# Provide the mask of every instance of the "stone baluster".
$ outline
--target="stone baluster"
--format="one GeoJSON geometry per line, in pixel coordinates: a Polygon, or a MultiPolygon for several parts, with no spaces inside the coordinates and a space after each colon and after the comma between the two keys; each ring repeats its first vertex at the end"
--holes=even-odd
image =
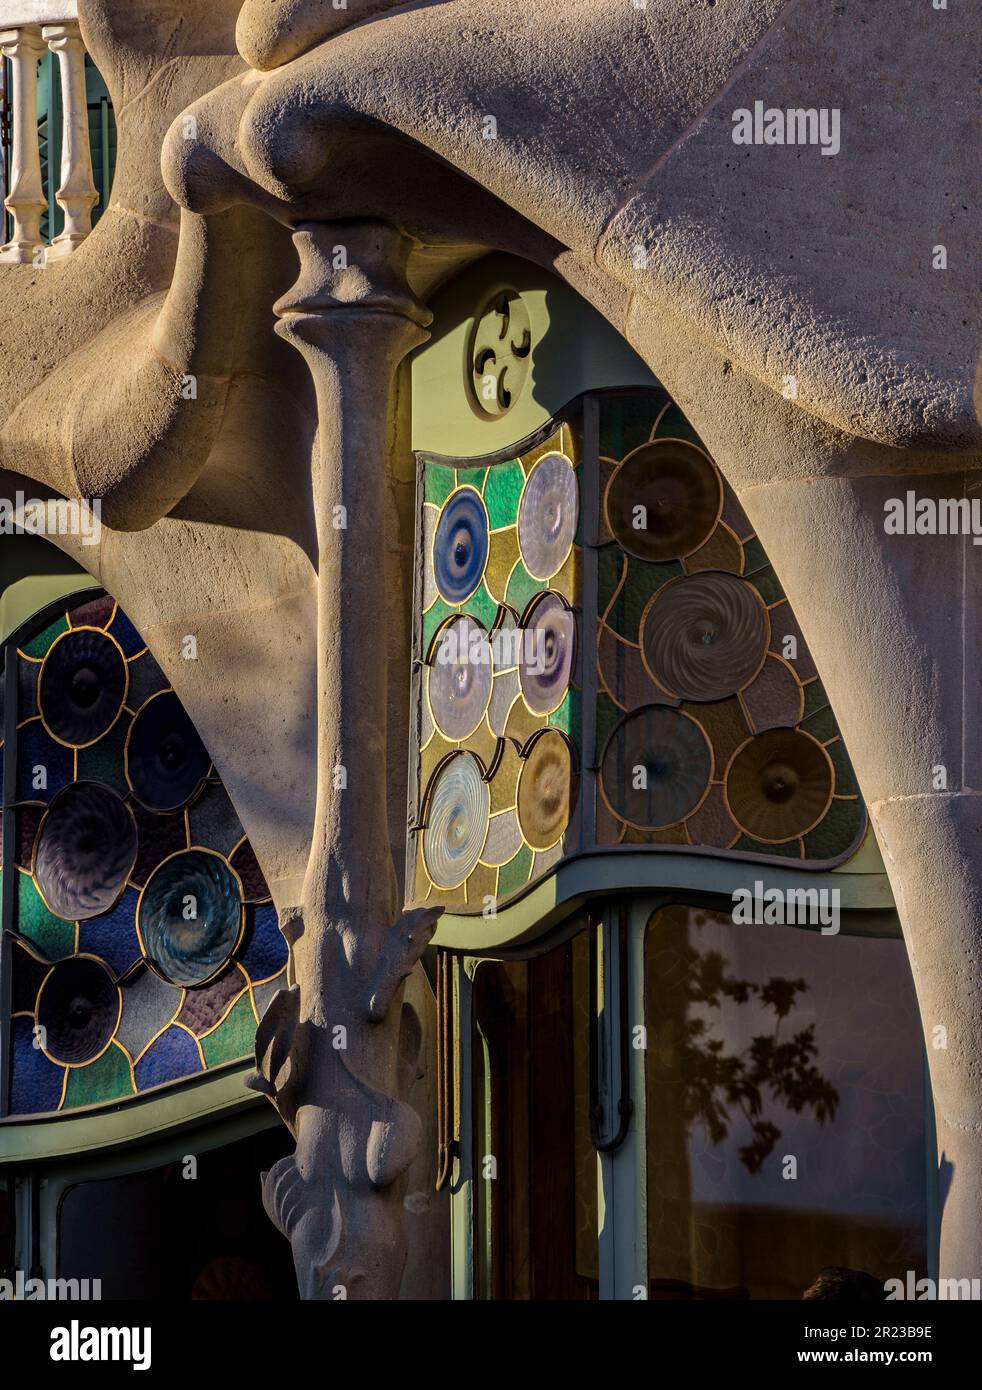
{"type": "Polygon", "coordinates": [[[85,70],[85,50],[76,21],[44,26],[42,35],[49,48],[58,56],[61,80],[63,115],[62,151],[59,188],[55,197],[64,213],[64,229],[53,241],[49,255],[57,257],[68,255],[92,230],[91,213],[99,198],[93,176],[89,133],[85,70]]]}
{"type": "Polygon", "coordinates": [[[45,51],[39,30],[34,25],[17,29],[0,32],[0,50],[12,64],[12,93],[11,112],[13,139],[9,194],[4,202],[13,222],[11,239],[0,249],[0,260],[22,264],[34,261],[41,247],[40,222],[48,203],[43,191],[37,123],[37,63],[45,51]]]}

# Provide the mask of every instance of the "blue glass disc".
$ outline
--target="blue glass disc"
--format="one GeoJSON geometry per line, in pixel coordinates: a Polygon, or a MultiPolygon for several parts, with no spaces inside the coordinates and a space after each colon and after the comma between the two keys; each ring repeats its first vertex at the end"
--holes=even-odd
{"type": "Polygon", "coordinates": [[[473,488],[465,487],[453,494],[443,509],[434,540],[434,571],[438,590],[447,603],[454,605],[462,603],[474,593],[482,580],[488,556],[489,542],[489,527],[487,511],[481,497],[473,488]]]}
{"type": "Polygon", "coordinates": [[[163,978],[174,984],[189,987],[205,984],[221,970],[239,944],[243,919],[241,889],[236,877],[222,857],[197,848],[179,853],[164,861],[152,874],[144,890],[138,914],[138,926],[146,958],[163,978]]]}
{"type": "Polygon", "coordinates": [[[184,806],[199,790],[210,769],[210,759],[191,721],[172,690],[151,697],[137,714],[131,726],[126,754],[126,775],[135,797],[147,809],[157,812],[174,811],[184,806]]]}

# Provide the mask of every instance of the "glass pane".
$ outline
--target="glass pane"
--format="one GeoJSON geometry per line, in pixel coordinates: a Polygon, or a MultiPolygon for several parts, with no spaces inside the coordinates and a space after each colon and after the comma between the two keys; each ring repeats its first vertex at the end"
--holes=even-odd
{"type": "Polygon", "coordinates": [[[598,1297],[597,1159],[589,1136],[589,947],[585,932],[571,942],[535,960],[516,962],[484,962],[475,976],[474,1082],[476,1247],[475,1272],[478,1297],[502,1299],[594,1299],[598,1297]]]}
{"type": "Polygon", "coordinates": [[[676,906],[653,916],[646,941],[648,1266],[651,1298],[800,1298],[822,1269],[838,1267],[884,1280],[912,1270],[926,1274],[926,1155],[922,1037],[905,946],[901,940],[834,936],[788,927],[733,924],[729,916],[676,906]]]}
{"type": "Polygon", "coordinates": [[[186,1170],[188,1160],[108,1179],[80,1183],[67,1191],[59,1210],[59,1278],[101,1281],[101,1298],[179,1301],[241,1301],[296,1300],[297,1292],[290,1248],[263,1212],[259,1176],[293,1148],[286,1128],[279,1125],[252,1137],[196,1155],[197,1170],[191,1181],[186,1170]]]}

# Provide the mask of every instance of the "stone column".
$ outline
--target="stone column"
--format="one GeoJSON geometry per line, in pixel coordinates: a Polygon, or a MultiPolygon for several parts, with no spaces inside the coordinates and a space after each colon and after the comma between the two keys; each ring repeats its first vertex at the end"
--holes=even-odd
{"type": "Polygon", "coordinates": [[[12,64],[12,154],[9,193],[4,203],[13,220],[11,239],[0,250],[0,261],[31,264],[41,243],[40,222],[48,204],[43,191],[37,123],[37,64],[44,52],[39,30],[33,25],[0,33],[0,50],[12,64]]]}
{"type": "Polygon", "coordinates": [[[98,200],[92,169],[85,77],[85,50],[76,21],[44,26],[42,35],[49,48],[58,57],[61,81],[63,113],[62,150],[60,174],[61,181],[56,198],[64,213],[64,229],[53,241],[49,255],[58,257],[68,255],[92,231],[91,212],[98,200]]]}
{"type": "Polygon", "coordinates": [[[265,1209],[291,1242],[303,1298],[395,1298],[406,1256],[401,1181],[418,1147],[421,1121],[404,1101],[415,1075],[422,1025],[399,988],[431,937],[437,913],[430,910],[401,914],[387,823],[386,720],[387,693],[384,499],[390,395],[396,366],[424,338],[429,315],[405,285],[408,240],[387,224],[363,221],[303,225],[294,236],[301,263],[300,281],[275,307],[280,335],[304,354],[317,389],[319,432],[313,479],[319,550],[317,809],[312,847],[299,914],[281,924],[291,943],[294,986],[276,996],[258,1031],[255,1087],[270,1097],[296,1138],[296,1156],[282,1160],[264,1177],[265,1209]]]}

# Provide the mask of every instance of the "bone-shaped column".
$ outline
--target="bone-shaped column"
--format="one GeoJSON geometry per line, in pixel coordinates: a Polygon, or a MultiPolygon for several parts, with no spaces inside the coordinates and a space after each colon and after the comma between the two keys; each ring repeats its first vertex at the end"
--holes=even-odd
{"type": "Polygon", "coordinates": [[[92,210],[98,200],[92,169],[85,73],[85,50],[77,22],[70,21],[43,27],[42,35],[50,50],[58,55],[63,105],[62,151],[59,187],[55,196],[64,213],[64,229],[54,240],[49,254],[57,257],[69,254],[92,231],[92,210]]]}
{"type": "Polygon", "coordinates": [[[48,203],[43,190],[37,120],[37,63],[45,51],[40,32],[34,25],[0,33],[0,50],[12,64],[12,150],[9,194],[4,202],[13,223],[11,239],[0,249],[0,260],[22,264],[32,262],[41,244],[40,222],[48,203]]]}
{"type": "Polygon", "coordinates": [[[318,650],[318,784],[314,838],[298,916],[281,924],[292,944],[292,988],[277,995],[258,1030],[256,1088],[270,1097],[296,1138],[296,1153],[264,1175],[264,1200],[270,1216],[291,1241],[301,1292],[305,1298],[394,1298],[405,1260],[401,1180],[417,1150],[421,1123],[404,1099],[412,1083],[422,1032],[411,1006],[400,1004],[400,986],[429,940],[437,916],[431,910],[400,915],[387,821],[386,703],[385,465],[391,388],[398,363],[425,338],[429,314],[408,289],[404,275],[410,243],[394,228],[378,222],[305,224],[294,236],[301,263],[300,280],[276,306],[278,332],[304,355],[315,383],[320,417],[313,487],[319,545],[318,650]]]}

